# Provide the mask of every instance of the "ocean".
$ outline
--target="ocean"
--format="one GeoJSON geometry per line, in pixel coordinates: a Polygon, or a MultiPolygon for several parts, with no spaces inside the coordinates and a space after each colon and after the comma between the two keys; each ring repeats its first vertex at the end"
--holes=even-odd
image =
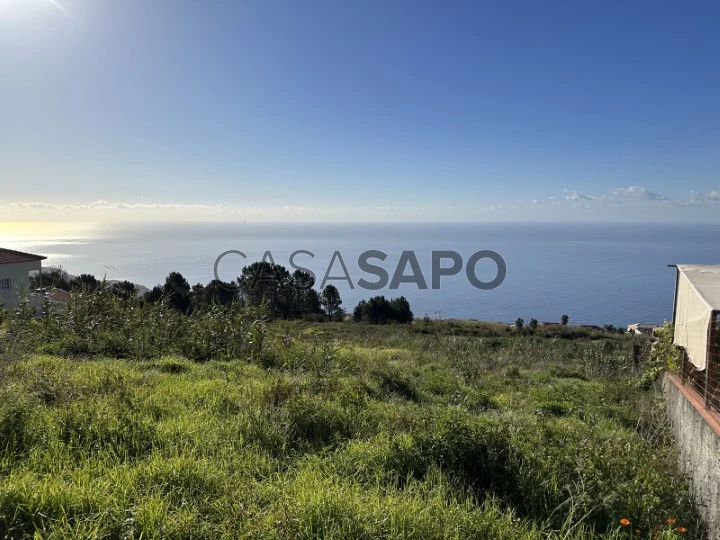
{"type": "MultiPolygon", "coordinates": [[[[236,278],[244,265],[271,256],[275,262],[290,268],[291,253],[301,250],[314,254],[298,253],[293,262],[314,272],[319,286],[335,253],[330,277],[344,275],[338,256],[342,257],[353,286],[345,279],[328,280],[340,290],[344,308],[350,313],[359,300],[383,293],[387,297],[406,296],[416,317],[473,319],[510,322],[518,318],[557,321],[567,313],[571,324],[624,325],[635,322],[661,323],[671,318],[675,273],[668,263],[720,264],[720,224],[556,223],[362,224],[252,223],[75,224],[35,224],[29,233],[19,226],[0,223],[0,246],[46,255],[45,266],[61,266],[72,274],[88,273],[111,280],[129,280],[149,287],[162,282],[169,271],[181,272],[191,284],[213,280],[216,260],[225,251],[241,251],[247,258],[231,252],[218,263],[218,277],[226,281],[236,278]],[[386,261],[372,260],[393,277],[402,252],[413,251],[428,289],[420,289],[417,283],[400,283],[396,289],[365,290],[358,286],[358,280],[377,281],[377,277],[360,270],[358,256],[369,249],[387,253],[386,261]],[[506,279],[492,290],[479,290],[469,282],[465,270],[472,253],[489,249],[500,255],[506,263],[506,279]],[[456,275],[441,277],[438,289],[432,289],[432,251],[456,251],[465,268],[456,275]]],[[[496,274],[496,265],[483,258],[474,269],[479,280],[491,281],[496,274]]],[[[419,276],[408,265],[403,275],[419,276]]]]}

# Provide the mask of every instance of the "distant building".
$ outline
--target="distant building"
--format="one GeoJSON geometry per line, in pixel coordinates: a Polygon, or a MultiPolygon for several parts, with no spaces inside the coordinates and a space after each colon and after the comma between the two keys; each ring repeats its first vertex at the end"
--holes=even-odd
{"type": "Polygon", "coordinates": [[[627,326],[627,332],[635,334],[647,334],[652,335],[660,329],[660,326],[654,324],[648,323],[634,323],[627,326]]]}
{"type": "Polygon", "coordinates": [[[43,316],[45,305],[49,305],[59,311],[63,311],[65,308],[70,298],[70,292],[61,289],[53,288],[41,288],[35,290],[26,296],[31,306],[35,309],[38,316],[43,316]]]}
{"type": "Polygon", "coordinates": [[[603,328],[599,326],[595,325],[584,324],[577,326],[580,328],[586,329],[588,330],[603,331],[603,328]]]}
{"type": "Polygon", "coordinates": [[[20,299],[22,294],[29,291],[30,283],[30,275],[41,272],[41,261],[47,259],[44,256],[20,252],[8,249],[0,248],[0,304],[6,308],[15,305],[20,299]]]}
{"type": "Polygon", "coordinates": [[[538,323],[538,327],[553,327],[562,326],[562,324],[557,322],[541,321],[539,322],[538,323]]]}

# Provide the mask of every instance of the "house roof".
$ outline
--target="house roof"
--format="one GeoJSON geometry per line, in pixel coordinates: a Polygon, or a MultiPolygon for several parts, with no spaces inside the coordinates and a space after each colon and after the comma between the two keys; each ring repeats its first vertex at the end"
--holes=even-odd
{"type": "Polygon", "coordinates": [[[715,310],[720,310],[720,265],[682,265],[678,264],[677,268],[688,280],[699,297],[703,299],[708,308],[715,310]]]}
{"type": "Polygon", "coordinates": [[[0,264],[12,264],[45,260],[48,257],[2,248],[0,248],[0,264]]]}
{"type": "Polygon", "coordinates": [[[60,303],[66,303],[69,301],[71,293],[61,289],[53,288],[44,292],[46,296],[51,302],[60,303]]]}

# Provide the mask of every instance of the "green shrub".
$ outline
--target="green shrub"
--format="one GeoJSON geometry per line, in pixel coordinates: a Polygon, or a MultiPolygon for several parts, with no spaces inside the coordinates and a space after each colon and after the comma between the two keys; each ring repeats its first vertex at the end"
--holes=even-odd
{"type": "Polygon", "coordinates": [[[650,355],[650,359],[643,375],[639,382],[640,385],[646,388],[650,386],[660,375],[667,371],[677,371],[682,364],[683,356],[684,353],[682,348],[675,345],[673,341],[674,333],[674,329],[672,323],[665,322],[663,326],[657,333],[658,339],[653,345],[650,355]]]}

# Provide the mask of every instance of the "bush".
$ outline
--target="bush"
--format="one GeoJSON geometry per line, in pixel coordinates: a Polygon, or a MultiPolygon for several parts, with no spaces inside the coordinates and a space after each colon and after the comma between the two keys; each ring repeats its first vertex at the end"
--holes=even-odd
{"type": "Polygon", "coordinates": [[[675,371],[679,369],[682,364],[684,352],[682,348],[675,345],[673,341],[674,333],[673,323],[665,322],[663,326],[657,333],[657,341],[653,344],[650,355],[650,359],[640,382],[642,386],[647,387],[651,385],[661,374],[667,371],[675,371]]]}
{"type": "Polygon", "coordinates": [[[383,296],[376,296],[367,301],[363,300],[356,306],[353,312],[353,319],[357,322],[367,322],[371,324],[386,324],[390,322],[394,322],[405,324],[412,322],[413,318],[413,314],[410,308],[408,301],[403,297],[388,300],[383,296]]]}

